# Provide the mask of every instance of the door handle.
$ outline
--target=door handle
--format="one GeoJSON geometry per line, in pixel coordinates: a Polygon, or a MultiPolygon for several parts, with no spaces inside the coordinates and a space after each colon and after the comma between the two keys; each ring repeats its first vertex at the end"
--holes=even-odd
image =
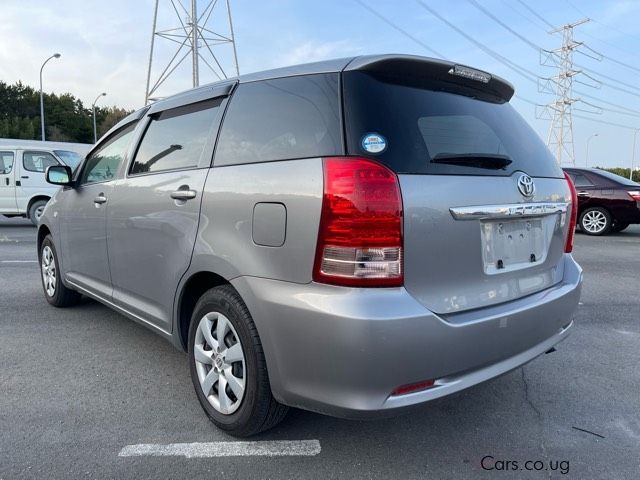
{"type": "Polygon", "coordinates": [[[583,191],[581,191],[576,194],[579,196],[583,196],[583,197],[591,195],[588,193],[590,192],[583,191]]]}
{"type": "Polygon", "coordinates": [[[5,182],[7,186],[10,185],[10,182],[8,177],[5,177],[5,182]]]}
{"type": "Polygon", "coordinates": [[[172,199],[179,200],[187,200],[195,198],[197,194],[197,192],[193,190],[187,189],[178,189],[178,190],[171,192],[170,196],[172,199]]]}
{"type": "Polygon", "coordinates": [[[97,204],[103,204],[107,202],[107,199],[102,192],[94,199],[94,203],[97,204]]]}
{"type": "Polygon", "coordinates": [[[26,175],[22,175],[21,178],[23,179],[27,179],[30,177],[26,175]]]}

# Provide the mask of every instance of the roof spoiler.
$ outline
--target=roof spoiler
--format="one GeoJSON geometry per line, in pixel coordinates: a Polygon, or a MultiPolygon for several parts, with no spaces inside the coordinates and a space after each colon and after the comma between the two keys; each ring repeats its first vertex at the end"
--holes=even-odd
{"type": "Polygon", "coordinates": [[[475,68],[442,60],[419,56],[403,55],[356,56],[342,71],[362,71],[393,76],[408,81],[419,81],[428,82],[433,89],[451,91],[500,103],[508,102],[514,94],[514,87],[507,81],[497,76],[475,68]]]}

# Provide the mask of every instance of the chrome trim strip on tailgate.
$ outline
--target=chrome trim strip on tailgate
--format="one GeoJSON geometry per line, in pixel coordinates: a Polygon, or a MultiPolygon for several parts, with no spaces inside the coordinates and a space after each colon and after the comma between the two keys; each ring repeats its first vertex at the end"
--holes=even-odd
{"type": "Polygon", "coordinates": [[[519,217],[542,216],[558,213],[565,214],[570,203],[554,202],[545,202],[543,203],[511,204],[499,205],[491,205],[460,207],[455,207],[448,209],[455,220],[497,219],[519,217]]]}

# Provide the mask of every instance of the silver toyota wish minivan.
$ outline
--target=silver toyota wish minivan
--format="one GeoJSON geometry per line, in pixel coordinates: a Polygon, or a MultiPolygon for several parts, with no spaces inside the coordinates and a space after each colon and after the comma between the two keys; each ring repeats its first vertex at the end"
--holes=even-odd
{"type": "Polygon", "coordinates": [[[240,437],[255,434],[278,424],[290,406],[342,417],[390,415],[506,373],[551,350],[569,334],[581,290],[582,271],[571,255],[576,217],[576,190],[537,135],[509,104],[514,88],[501,78],[463,65],[416,56],[382,55],[333,60],[252,74],[200,87],[156,102],[124,119],[100,140],[75,172],[64,166],[49,167],[47,181],[62,186],[48,204],[40,221],[37,241],[45,297],[53,306],[68,307],[85,295],[99,301],[169,339],[187,353],[196,394],[208,417],[220,428],[240,437]]]}

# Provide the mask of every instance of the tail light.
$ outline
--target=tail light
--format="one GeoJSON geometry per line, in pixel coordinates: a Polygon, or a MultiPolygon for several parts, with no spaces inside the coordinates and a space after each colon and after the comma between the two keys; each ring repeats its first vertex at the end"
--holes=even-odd
{"type": "Polygon", "coordinates": [[[332,157],[323,159],[324,179],[324,191],[313,278],[317,282],[348,286],[367,287],[382,287],[401,286],[403,282],[403,272],[402,203],[400,190],[396,174],[381,164],[367,159],[351,157],[332,157]]]}
{"type": "Polygon", "coordinates": [[[629,191],[627,192],[629,196],[636,201],[639,201],[640,203],[640,191],[636,190],[637,191],[629,191]]]}
{"type": "Polygon", "coordinates": [[[573,182],[570,176],[565,172],[564,174],[570,190],[571,194],[571,206],[570,217],[569,221],[568,232],[565,245],[565,253],[571,253],[573,249],[573,245],[575,232],[577,221],[577,214],[578,206],[577,193],[573,182]]]}

